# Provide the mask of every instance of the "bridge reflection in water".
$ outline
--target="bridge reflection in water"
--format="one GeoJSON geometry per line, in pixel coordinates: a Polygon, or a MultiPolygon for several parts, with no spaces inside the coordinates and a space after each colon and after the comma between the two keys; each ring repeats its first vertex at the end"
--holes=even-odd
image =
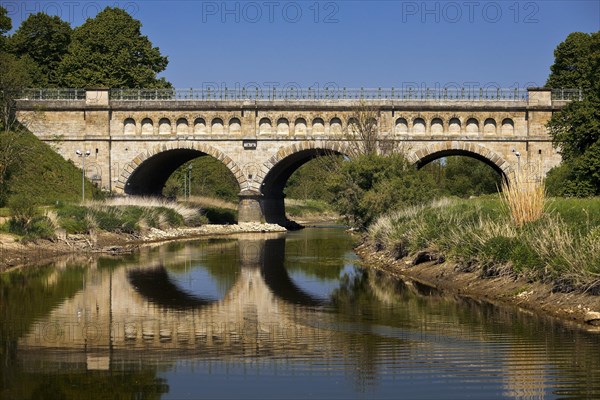
{"type": "MultiPolygon", "coordinates": [[[[553,327],[554,322],[462,298],[450,298],[420,284],[399,281],[371,270],[356,268],[348,238],[341,230],[308,230],[291,234],[274,234],[172,244],[146,248],[129,260],[91,260],[92,266],[75,276],[80,287],[56,302],[51,311],[36,317],[16,339],[17,344],[14,387],[15,398],[28,393],[30,376],[60,382],[64,390],[93,376],[104,387],[115,382],[112,375],[146,381],[158,393],[172,392],[174,396],[184,393],[163,384],[181,381],[178,369],[200,371],[191,379],[211,393],[239,397],[233,387],[223,388],[223,376],[254,371],[244,384],[261,394],[260,383],[267,384],[271,394],[304,395],[312,391],[306,385],[322,375],[336,379],[320,385],[343,396],[371,393],[389,396],[401,388],[411,397],[442,395],[453,398],[466,391],[476,397],[544,398],[563,386],[581,397],[600,394],[599,339],[553,327]],[[285,390],[271,384],[280,371],[283,376],[297,376],[295,386],[285,390]],[[350,385],[333,384],[341,377],[349,378],[350,385]]],[[[46,287],[61,286],[59,265],[46,278],[46,287]]],[[[114,392],[132,393],[139,389],[117,387],[114,392]]]]}
{"type": "Polygon", "coordinates": [[[305,292],[293,282],[284,267],[285,238],[283,234],[261,235],[254,237],[244,235],[236,241],[219,241],[195,248],[190,243],[177,251],[156,256],[151,250],[135,265],[110,270],[90,269],[86,275],[83,290],[61,304],[44,319],[36,322],[28,335],[19,341],[20,348],[41,347],[81,350],[76,359],[86,354],[89,368],[108,368],[113,352],[117,350],[148,350],[152,348],[184,352],[189,355],[232,354],[248,356],[287,355],[296,352],[322,354],[340,346],[330,341],[331,333],[322,327],[328,322],[313,312],[315,307],[326,306],[330,301],[305,292]],[[214,255],[223,254],[222,263],[231,263],[230,253],[236,246],[239,254],[237,278],[221,299],[190,293],[171,276],[170,267],[196,268],[194,258],[207,251],[214,255]]]}

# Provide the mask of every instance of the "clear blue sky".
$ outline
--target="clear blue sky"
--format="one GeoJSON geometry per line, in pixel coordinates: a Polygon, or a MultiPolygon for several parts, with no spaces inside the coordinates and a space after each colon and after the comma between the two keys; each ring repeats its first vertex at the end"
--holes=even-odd
{"type": "Polygon", "coordinates": [[[163,75],[178,88],[198,88],[215,85],[246,86],[256,83],[262,86],[323,86],[330,83],[343,87],[398,87],[416,85],[433,87],[450,85],[520,87],[544,84],[553,60],[553,50],[572,31],[592,32],[600,30],[600,1],[483,1],[473,0],[445,1],[252,1],[117,1],[65,1],[3,1],[16,27],[30,12],[41,11],[60,16],[76,26],[105,6],[120,5],[143,23],[142,30],[170,61],[163,75]]]}

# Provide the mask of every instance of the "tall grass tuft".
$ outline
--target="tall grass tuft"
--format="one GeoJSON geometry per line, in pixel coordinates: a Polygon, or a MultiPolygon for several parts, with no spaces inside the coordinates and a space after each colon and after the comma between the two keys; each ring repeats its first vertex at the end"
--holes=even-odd
{"type": "Polygon", "coordinates": [[[510,183],[503,181],[502,188],[501,197],[504,203],[508,208],[513,222],[519,227],[531,222],[537,221],[542,217],[546,203],[546,196],[544,180],[543,176],[540,172],[540,168],[532,165],[527,165],[514,172],[513,177],[510,183]]]}
{"type": "Polygon", "coordinates": [[[182,216],[185,221],[188,222],[195,219],[200,215],[199,210],[179,203],[156,197],[143,197],[134,196],[130,197],[117,197],[108,199],[102,202],[91,202],[90,207],[93,208],[100,208],[104,206],[116,206],[120,207],[127,206],[137,206],[145,209],[160,208],[165,208],[173,211],[182,216]]]}

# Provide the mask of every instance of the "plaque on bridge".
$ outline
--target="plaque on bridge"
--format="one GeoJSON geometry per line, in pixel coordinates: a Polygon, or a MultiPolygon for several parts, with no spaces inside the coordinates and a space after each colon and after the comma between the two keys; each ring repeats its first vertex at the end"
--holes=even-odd
{"type": "Polygon", "coordinates": [[[255,150],[257,147],[257,140],[243,140],[243,146],[244,150],[255,150]]]}

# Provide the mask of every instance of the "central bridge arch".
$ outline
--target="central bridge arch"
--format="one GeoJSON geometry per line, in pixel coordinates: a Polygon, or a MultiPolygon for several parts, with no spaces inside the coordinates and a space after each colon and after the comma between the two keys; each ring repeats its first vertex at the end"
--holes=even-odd
{"type": "Polygon", "coordinates": [[[138,154],[133,160],[126,165],[119,179],[119,183],[126,194],[131,195],[144,195],[148,196],[161,195],[165,183],[175,170],[188,161],[201,156],[210,156],[219,160],[229,169],[241,186],[243,179],[243,175],[235,162],[221,151],[204,143],[192,142],[178,142],[154,146],[152,150],[138,154]]]}
{"type": "Polygon", "coordinates": [[[264,164],[258,179],[260,183],[260,192],[262,196],[262,211],[266,223],[276,223],[283,226],[289,227],[294,225],[293,221],[288,220],[285,214],[285,206],[284,201],[285,197],[284,190],[287,181],[296,170],[306,163],[318,157],[330,155],[338,155],[349,156],[351,153],[350,149],[346,143],[339,141],[332,142],[316,141],[304,141],[293,145],[282,148],[264,164]]]}

